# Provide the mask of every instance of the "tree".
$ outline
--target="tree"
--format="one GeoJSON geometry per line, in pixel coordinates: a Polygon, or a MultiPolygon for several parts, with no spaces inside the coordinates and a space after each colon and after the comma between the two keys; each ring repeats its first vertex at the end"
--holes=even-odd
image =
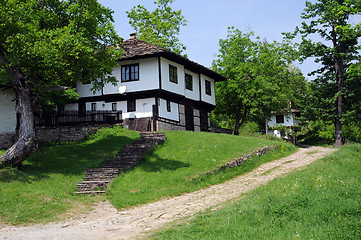
{"type": "Polygon", "coordinates": [[[0,158],[0,164],[18,166],[24,159],[37,150],[37,140],[35,134],[33,115],[35,108],[39,105],[50,101],[55,89],[60,86],[75,87],[77,81],[92,81],[95,90],[108,82],[116,80],[111,77],[106,77],[115,65],[115,61],[121,54],[113,47],[108,46],[120,41],[111,23],[112,19],[112,11],[102,6],[95,0],[0,0],[0,89],[11,89],[16,95],[16,112],[20,118],[19,135],[17,142],[6,151],[0,158]]]}
{"type": "Polygon", "coordinates": [[[220,40],[220,52],[213,64],[214,70],[227,77],[227,81],[217,83],[216,88],[216,92],[217,106],[214,113],[225,118],[234,125],[234,132],[237,134],[239,129],[247,120],[262,117],[264,122],[266,117],[269,117],[272,110],[280,110],[289,106],[289,103],[295,100],[295,94],[300,87],[304,84],[304,79],[299,71],[291,70],[289,65],[294,58],[294,54],[293,49],[284,44],[273,42],[261,41],[257,38],[252,41],[253,33],[249,33],[245,34],[236,29],[230,28],[226,40],[220,40]]]}
{"type": "Polygon", "coordinates": [[[355,73],[350,66],[357,65],[360,46],[357,39],[361,36],[361,23],[352,26],[350,22],[350,17],[361,12],[361,1],[349,0],[317,0],[316,3],[306,2],[306,7],[301,17],[310,21],[303,22],[301,28],[297,27],[294,34],[288,34],[287,36],[292,38],[299,34],[302,36],[302,41],[299,45],[299,49],[303,60],[309,57],[315,57],[317,63],[321,63],[321,67],[312,73],[316,78],[313,82],[313,93],[318,98],[316,102],[311,103],[313,112],[309,115],[319,116],[323,121],[333,121],[335,128],[335,146],[342,146],[342,124],[350,119],[356,113],[350,108],[345,108],[345,99],[349,100],[348,106],[353,105],[352,102],[354,92],[359,90],[361,86],[358,77],[358,85],[352,77],[355,73]],[[311,40],[308,38],[314,34],[318,35],[322,41],[311,40]],[[352,85],[356,89],[351,89],[352,85]]]}
{"type": "Polygon", "coordinates": [[[153,3],[157,4],[157,8],[153,12],[149,12],[144,6],[139,5],[135,7],[129,12],[127,11],[129,22],[136,32],[139,39],[155,45],[169,49],[176,53],[181,54],[186,49],[184,45],[180,43],[178,37],[180,30],[181,26],[186,26],[186,21],[180,10],[176,11],[172,10],[169,5],[175,1],[173,0],[158,0],[153,3]]]}

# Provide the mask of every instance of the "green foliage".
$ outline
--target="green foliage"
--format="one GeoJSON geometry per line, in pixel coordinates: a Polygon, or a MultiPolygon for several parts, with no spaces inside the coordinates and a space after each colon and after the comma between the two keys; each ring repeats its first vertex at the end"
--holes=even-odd
{"type": "Polygon", "coordinates": [[[167,139],[163,146],[159,146],[150,154],[148,154],[134,170],[128,172],[120,175],[114,180],[107,192],[109,200],[115,207],[120,208],[158,200],[167,196],[173,196],[181,194],[185,192],[191,192],[213,184],[221,183],[238,175],[248,171],[265,162],[284,156],[288,154],[296,149],[293,145],[279,142],[270,141],[263,138],[259,138],[247,136],[236,136],[221,134],[189,132],[173,132],[166,132],[167,139]],[[234,160],[243,154],[251,152],[257,148],[275,144],[284,146],[266,156],[259,158],[255,158],[238,168],[228,169],[216,174],[208,176],[204,176],[205,172],[216,169],[227,162],[234,160]],[[193,181],[191,179],[198,176],[203,176],[193,181]]]}
{"type": "Polygon", "coordinates": [[[299,45],[302,60],[310,57],[314,57],[316,62],[320,64],[320,68],[310,74],[317,77],[310,85],[311,89],[306,113],[311,120],[315,120],[332,121],[335,125],[336,144],[339,145],[341,138],[341,132],[342,124],[351,121],[358,121],[361,119],[360,104],[360,94],[361,90],[360,79],[360,59],[359,55],[360,45],[358,40],[361,35],[361,23],[354,25],[351,24],[350,17],[361,13],[361,6],[360,1],[344,0],[319,0],[314,3],[306,2],[306,7],[302,15],[303,19],[308,20],[308,22],[303,22],[301,28],[297,28],[294,34],[286,34],[291,38],[298,34],[302,35],[302,41],[299,45]],[[322,40],[318,41],[309,39],[312,35],[316,35],[322,40]]]}
{"type": "Polygon", "coordinates": [[[361,217],[360,213],[361,205],[361,178],[360,174],[361,168],[361,144],[356,144],[342,148],[331,156],[318,161],[306,169],[292,174],[286,177],[276,179],[268,184],[253,191],[236,203],[230,204],[219,210],[199,214],[195,217],[151,237],[153,239],[361,239],[361,217]]]}
{"type": "Polygon", "coordinates": [[[0,6],[0,53],[4,59],[0,65],[0,88],[10,88],[14,86],[14,78],[12,70],[16,69],[24,74],[31,89],[33,101],[44,105],[53,106],[55,102],[62,102],[63,96],[67,100],[76,97],[69,91],[54,93],[54,88],[60,86],[75,87],[78,80],[91,81],[96,89],[108,82],[115,81],[115,77],[107,77],[107,74],[111,74],[115,64],[115,60],[119,58],[121,53],[116,51],[114,47],[108,46],[121,41],[116,33],[112,24],[113,19],[111,10],[102,6],[95,0],[68,0],[60,1],[56,0],[48,1],[26,0],[2,0],[0,6]]]}
{"type": "Polygon", "coordinates": [[[295,59],[295,51],[285,43],[260,41],[258,37],[253,40],[253,33],[249,33],[245,34],[237,29],[230,28],[226,40],[220,40],[220,52],[213,64],[214,70],[227,77],[227,81],[216,83],[216,94],[217,106],[214,113],[216,115],[214,119],[225,122],[229,125],[233,124],[235,132],[245,122],[250,119],[262,122],[265,122],[265,117],[270,116],[272,110],[280,111],[282,109],[288,107],[290,102],[297,106],[298,95],[302,93],[305,85],[305,81],[299,70],[289,64],[295,59]]]}
{"type": "Polygon", "coordinates": [[[144,6],[140,5],[134,7],[131,11],[127,12],[129,20],[130,25],[133,27],[137,34],[139,39],[155,45],[169,49],[176,53],[181,54],[186,49],[184,45],[180,43],[178,37],[181,26],[186,26],[186,21],[180,10],[174,11],[169,5],[175,1],[173,0],[158,0],[153,3],[157,4],[157,8],[153,12],[149,12],[144,6]]]}
{"type": "Polygon", "coordinates": [[[107,158],[115,157],[124,145],[130,144],[135,140],[139,138],[139,134],[133,131],[129,131],[116,126],[113,128],[104,128],[99,130],[85,141],[79,142],[52,144],[41,146],[38,152],[24,161],[21,170],[10,168],[0,169],[0,222],[4,222],[15,224],[46,222],[57,220],[65,213],[75,214],[90,207],[92,203],[100,200],[104,200],[104,196],[84,196],[72,194],[76,191],[76,183],[83,180],[86,168],[99,167],[103,161],[107,158]]]}

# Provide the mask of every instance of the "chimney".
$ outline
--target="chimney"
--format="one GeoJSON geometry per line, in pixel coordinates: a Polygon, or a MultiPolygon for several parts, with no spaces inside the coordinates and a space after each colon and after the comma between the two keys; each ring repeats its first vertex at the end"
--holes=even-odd
{"type": "Polygon", "coordinates": [[[130,35],[130,39],[136,39],[136,35],[138,34],[135,33],[131,33],[130,35]]]}

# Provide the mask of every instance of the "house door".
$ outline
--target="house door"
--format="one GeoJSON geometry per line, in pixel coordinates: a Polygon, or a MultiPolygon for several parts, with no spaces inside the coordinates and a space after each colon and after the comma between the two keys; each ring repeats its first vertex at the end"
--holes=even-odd
{"type": "Polygon", "coordinates": [[[185,106],[185,113],[186,129],[188,131],[194,131],[194,121],[193,108],[188,106],[185,106]]]}
{"type": "Polygon", "coordinates": [[[208,113],[207,111],[201,110],[200,113],[200,125],[201,131],[209,132],[207,131],[209,131],[208,126],[209,128],[208,123],[208,113]]]}

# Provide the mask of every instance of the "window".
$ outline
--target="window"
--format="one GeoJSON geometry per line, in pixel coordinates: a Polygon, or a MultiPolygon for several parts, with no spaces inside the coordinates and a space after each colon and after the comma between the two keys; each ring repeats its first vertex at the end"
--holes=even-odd
{"type": "Polygon", "coordinates": [[[117,111],[117,103],[112,103],[112,111],[117,111]]]}
{"type": "Polygon", "coordinates": [[[207,80],[205,80],[205,92],[206,94],[211,96],[211,82],[207,80]]]}
{"type": "Polygon", "coordinates": [[[85,117],[86,115],[86,103],[84,102],[79,102],[78,105],[78,116],[81,117],[85,117]]]}
{"type": "Polygon", "coordinates": [[[193,91],[193,82],[192,75],[186,74],[185,75],[185,85],[187,90],[193,91]]]}
{"type": "Polygon", "coordinates": [[[177,85],[178,81],[177,67],[170,65],[169,66],[169,78],[170,82],[176,83],[177,85]]]}
{"type": "Polygon", "coordinates": [[[121,81],[124,82],[131,81],[135,81],[139,80],[139,64],[132,64],[130,65],[125,65],[121,67],[121,81]]]}
{"type": "Polygon", "coordinates": [[[166,103],[167,105],[167,112],[171,112],[171,103],[168,99],[166,103]]]}
{"type": "Polygon", "coordinates": [[[96,103],[91,103],[91,111],[96,111],[96,103]]]}
{"type": "Polygon", "coordinates": [[[133,100],[128,100],[127,103],[127,112],[132,112],[136,111],[136,101],[135,99],[133,100]]]}
{"type": "Polygon", "coordinates": [[[282,123],[284,123],[284,115],[276,115],[276,122],[277,124],[282,123]]]}

